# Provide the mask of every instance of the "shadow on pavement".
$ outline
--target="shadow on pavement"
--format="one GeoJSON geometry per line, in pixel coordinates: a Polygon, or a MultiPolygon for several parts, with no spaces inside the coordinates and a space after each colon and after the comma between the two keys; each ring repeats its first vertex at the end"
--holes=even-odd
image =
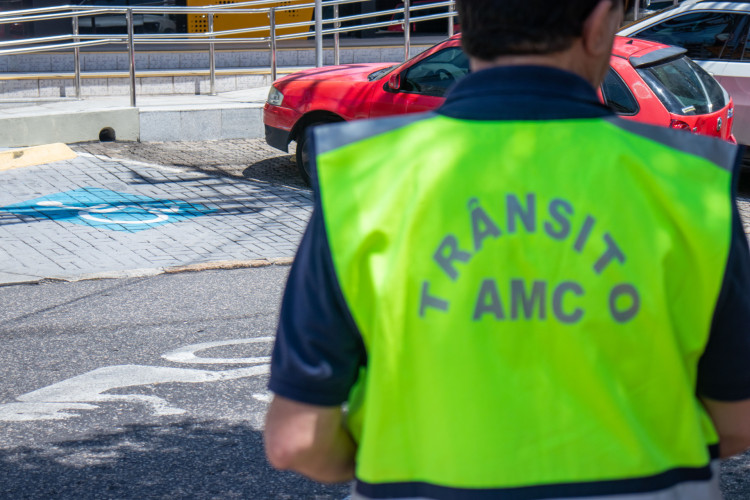
{"type": "Polygon", "coordinates": [[[64,499],[74,498],[81,500],[100,498],[137,499],[150,498],[208,498],[341,500],[349,494],[349,485],[321,485],[307,480],[298,475],[273,470],[265,460],[261,433],[246,425],[217,422],[188,422],[165,425],[131,425],[117,432],[81,440],[60,442],[37,448],[29,447],[12,448],[0,451],[0,482],[3,498],[64,499]]]}
{"type": "MultiPolygon", "coordinates": [[[[262,183],[307,189],[307,185],[301,179],[291,156],[267,145],[263,139],[233,139],[235,140],[180,142],[93,142],[76,144],[73,149],[113,160],[133,160],[146,163],[175,167],[227,178],[251,180],[262,183]]],[[[152,184],[160,181],[148,180],[152,184]]],[[[175,182],[170,179],[162,182],[175,182]]]]}

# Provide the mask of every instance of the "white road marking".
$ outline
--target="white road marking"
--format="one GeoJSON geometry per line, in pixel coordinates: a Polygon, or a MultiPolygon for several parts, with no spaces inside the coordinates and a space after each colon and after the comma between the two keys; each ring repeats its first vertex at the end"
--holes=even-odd
{"type": "Polygon", "coordinates": [[[114,162],[124,164],[129,164],[137,166],[154,168],[174,173],[198,176],[207,176],[202,172],[198,172],[186,169],[183,169],[133,160],[129,159],[113,158],[103,155],[96,155],[82,152],[77,154],[79,156],[98,159],[103,161],[114,162]]]}
{"type": "Polygon", "coordinates": [[[202,343],[186,346],[169,352],[162,355],[163,359],[178,363],[203,364],[245,364],[270,363],[270,356],[253,357],[243,358],[209,358],[196,356],[195,352],[204,350],[215,347],[265,342],[270,342],[274,340],[274,337],[257,337],[259,338],[229,340],[202,343]]]}
{"type": "Polygon", "coordinates": [[[252,395],[253,398],[259,401],[266,403],[270,403],[274,395],[270,392],[266,392],[264,393],[257,393],[252,395]]]}
{"type": "Polygon", "coordinates": [[[150,208],[138,207],[141,211],[157,216],[149,220],[120,220],[97,217],[91,214],[103,214],[116,212],[120,211],[125,212],[133,208],[126,205],[120,205],[112,206],[108,204],[100,204],[95,206],[87,207],[70,206],[58,201],[39,201],[36,205],[48,207],[57,207],[74,210],[79,210],[78,215],[84,219],[111,224],[152,224],[166,221],[170,217],[163,212],[175,213],[179,212],[179,207],[163,208],[150,208]]]}
{"type": "Polygon", "coordinates": [[[142,394],[109,394],[111,390],[140,386],[170,383],[205,383],[234,380],[267,374],[270,368],[268,357],[234,358],[200,358],[195,356],[195,352],[213,347],[271,341],[274,337],[260,337],[253,339],[240,339],[202,343],[184,347],[165,354],[163,358],[183,363],[214,363],[253,364],[254,366],[225,370],[212,370],[136,365],[120,365],[103,367],[19,396],[16,402],[0,404],[0,421],[9,422],[55,420],[62,420],[80,416],[78,411],[99,409],[99,403],[114,402],[123,402],[146,405],[156,416],[184,414],[186,410],[171,405],[164,398],[142,394]]]}

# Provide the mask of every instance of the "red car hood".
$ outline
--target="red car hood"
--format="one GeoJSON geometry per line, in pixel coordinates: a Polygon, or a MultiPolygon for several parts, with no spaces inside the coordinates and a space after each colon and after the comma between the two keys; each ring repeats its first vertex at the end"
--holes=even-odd
{"type": "Polygon", "coordinates": [[[306,81],[325,80],[328,82],[339,81],[337,82],[350,81],[366,81],[368,75],[380,69],[391,67],[399,63],[356,63],[337,66],[327,66],[319,68],[313,68],[293,73],[277,80],[274,84],[287,84],[294,81],[306,81]]]}

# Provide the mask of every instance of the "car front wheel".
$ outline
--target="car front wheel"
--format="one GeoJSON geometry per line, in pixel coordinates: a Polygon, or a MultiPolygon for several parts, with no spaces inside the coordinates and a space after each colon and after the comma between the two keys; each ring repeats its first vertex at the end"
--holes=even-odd
{"type": "Polygon", "coordinates": [[[340,121],[332,118],[328,120],[318,120],[308,125],[298,134],[297,145],[295,155],[297,167],[302,178],[308,185],[311,185],[311,162],[309,149],[309,145],[307,139],[308,131],[313,127],[324,124],[333,123],[340,121]]]}

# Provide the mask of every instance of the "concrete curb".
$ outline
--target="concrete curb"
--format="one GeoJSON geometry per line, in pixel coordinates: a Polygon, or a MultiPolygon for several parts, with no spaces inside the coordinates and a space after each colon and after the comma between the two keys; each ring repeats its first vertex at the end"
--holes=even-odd
{"type": "Polygon", "coordinates": [[[0,286],[39,284],[47,282],[73,282],[93,280],[133,278],[151,277],[163,274],[174,274],[190,272],[197,272],[211,270],[226,270],[275,266],[288,266],[292,264],[294,258],[286,257],[267,258],[248,260],[229,260],[174,266],[113,271],[108,271],[96,273],[90,273],[75,275],[62,275],[43,277],[34,277],[27,275],[21,281],[0,282],[0,286]]]}
{"type": "Polygon", "coordinates": [[[100,138],[100,133],[106,129],[116,130],[116,139],[121,140],[135,141],[139,139],[139,113],[138,108],[120,108],[104,110],[75,112],[58,112],[44,115],[3,117],[0,121],[0,126],[3,130],[0,134],[0,143],[3,147],[34,146],[60,142],[66,144],[96,140],[100,138]]]}

